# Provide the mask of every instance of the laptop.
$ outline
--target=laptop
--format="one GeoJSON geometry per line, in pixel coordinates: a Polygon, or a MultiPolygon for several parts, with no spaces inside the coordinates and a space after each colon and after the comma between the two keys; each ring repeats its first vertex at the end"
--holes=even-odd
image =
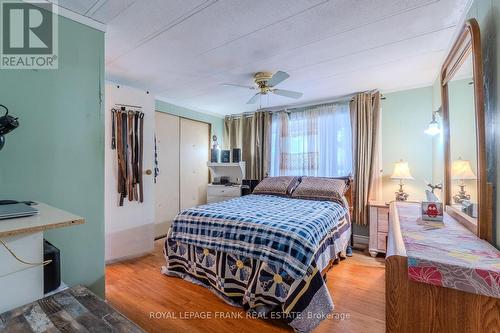
{"type": "Polygon", "coordinates": [[[0,205],[0,220],[5,219],[24,217],[31,216],[38,214],[38,210],[24,203],[17,203],[11,204],[0,205]]]}

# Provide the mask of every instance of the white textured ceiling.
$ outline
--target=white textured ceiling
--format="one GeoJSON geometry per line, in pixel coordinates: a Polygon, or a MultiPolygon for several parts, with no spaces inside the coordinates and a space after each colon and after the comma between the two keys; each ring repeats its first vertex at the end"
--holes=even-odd
{"type": "Polygon", "coordinates": [[[160,99],[189,108],[223,115],[255,110],[260,104],[247,105],[246,101],[251,97],[252,91],[222,86],[221,83],[252,84],[252,74],[258,71],[286,71],[292,76],[278,87],[282,89],[302,91],[305,95],[297,101],[274,95],[262,98],[262,106],[267,107],[320,100],[376,88],[387,91],[432,84],[468,2],[467,0],[182,0],[58,0],[61,6],[106,24],[106,75],[109,80],[149,90],[160,99]]]}

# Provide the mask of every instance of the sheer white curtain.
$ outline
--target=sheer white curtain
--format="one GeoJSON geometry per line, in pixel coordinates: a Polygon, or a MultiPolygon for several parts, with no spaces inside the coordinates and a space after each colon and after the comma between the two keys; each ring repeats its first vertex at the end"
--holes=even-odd
{"type": "Polygon", "coordinates": [[[271,159],[270,172],[272,176],[292,175],[297,176],[318,176],[331,177],[346,176],[352,174],[352,156],[351,129],[349,107],[347,103],[343,104],[331,104],[312,107],[299,111],[289,112],[285,111],[274,113],[272,117],[271,148],[271,159]]]}

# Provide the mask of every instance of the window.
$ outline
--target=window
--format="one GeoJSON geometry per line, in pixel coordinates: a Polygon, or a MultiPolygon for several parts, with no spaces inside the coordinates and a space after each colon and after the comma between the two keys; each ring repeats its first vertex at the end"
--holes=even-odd
{"type": "Polygon", "coordinates": [[[271,136],[271,159],[270,172],[271,176],[293,175],[298,176],[318,176],[331,177],[346,176],[352,174],[352,158],[351,129],[349,107],[346,102],[345,104],[330,104],[309,108],[302,111],[274,113],[272,117],[271,136]]]}

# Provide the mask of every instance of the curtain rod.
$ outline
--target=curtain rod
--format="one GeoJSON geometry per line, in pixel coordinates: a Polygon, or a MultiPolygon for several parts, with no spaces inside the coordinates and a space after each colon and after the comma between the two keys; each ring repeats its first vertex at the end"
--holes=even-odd
{"type": "Polygon", "coordinates": [[[311,101],[306,103],[290,105],[279,106],[263,109],[266,111],[274,112],[279,111],[286,110],[291,111],[297,109],[324,105],[337,103],[342,102],[346,102],[356,95],[357,94],[350,94],[348,95],[341,96],[333,99],[326,99],[311,101]]]}
{"type": "Polygon", "coordinates": [[[237,118],[242,117],[251,117],[255,112],[262,111],[273,113],[283,111],[293,112],[303,108],[310,107],[319,106],[338,103],[344,101],[348,101],[356,94],[352,94],[333,99],[312,101],[308,103],[299,104],[287,106],[277,106],[269,108],[263,108],[253,111],[249,111],[238,114],[232,114],[225,117],[237,118]]]}
{"type": "MultiPolygon", "coordinates": [[[[360,93],[355,93],[351,94],[345,95],[332,99],[317,100],[306,103],[286,106],[277,106],[268,108],[264,108],[253,111],[244,112],[239,114],[235,114],[227,115],[226,117],[236,118],[246,116],[244,117],[248,117],[252,116],[255,112],[260,111],[265,111],[273,113],[275,112],[286,111],[293,112],[303,108],[319,106],[330,104],[333,104],[341,102],[347,102],[360,93]]],[[[366,93],[373,93],[377,91],[376,89],[374,90],[366,91],[366,93]]],[[[381,99],[385,99],[381,93],[381,99]]]]}

